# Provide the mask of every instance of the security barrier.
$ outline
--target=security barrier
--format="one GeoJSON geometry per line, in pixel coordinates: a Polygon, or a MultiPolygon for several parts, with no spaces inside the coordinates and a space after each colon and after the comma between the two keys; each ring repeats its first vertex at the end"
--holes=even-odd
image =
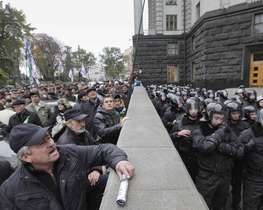
{"type": "Polygon", "coordinates": [[[207,210],[208,208],[203,199],[196,189],[178,153],[174,147],[170,138],[147,94],[143,87],[135,87],[129,106],[127,115],[130,119],[127,121],[122,129],[118,142],[119,147],[126,151],[130,160],[136,168],[135,175],[129,182],[128,198],[127,203],[124,207],[120,207],[116,204],[116,200],[120,183],[119,179],[115,173],[110,174],[101,205],[100,210],[113,210],[117,209],[134,210],[207,210]]]}

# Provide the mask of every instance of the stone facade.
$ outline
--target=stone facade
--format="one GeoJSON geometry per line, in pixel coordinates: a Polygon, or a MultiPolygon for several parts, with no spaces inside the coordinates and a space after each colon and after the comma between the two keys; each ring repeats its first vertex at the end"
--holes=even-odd
{"type": "Polygon", "coordinates": [[[146,84],[150,84],[154,83],[161,84],[167,82],[167,65],[178,65],[179,69],[183,68],[184,64],[184,52],[183,54],[184,46],[183,36],[179,36],[173,35],[170,36],[166,35],[151,35],[145,36],[141,35],[137,35],[133,37],[134,46],[136,50],[135,52],[134,67],[134,71],[138,73],[141,69],[140,79],[146,84]],[[179,51],[178,55],[170,56],[167,53],[167,45],[175,43],[179,45],[179,51]]]}
{"type": "Polygon", "coordinates": [[[136,54],[134,68],[138,68],[142,69],[141,79],[147,84],[152,82],[159,83],[166,83],[166,73],[167,65],[172,64],[179,66],[179,73],[180,83],[191,83],[197,86],[217,88],[229,87],[243,84],[248,85],[249,74],[250,56],[253,52],[259,50],[263,51],[263,34],[255,34],[253,29],[254,23],[254,18],[256,14],[263,13],[263,1],[251,4],[242,4],[224,9],[209,12],[202,16],[195,24],[187,34],[179,36],[162,36],[158,35],[154,36],[134,36],[134,45],[136,48],[136,54]],[[180,43],[179,51],[179,55],[174,57],[167,57],[166,47],[168,42],[176,42],[180,43]],[[186,51],[183,49],[186,45],[186,51]]]}
{"type": "Polygon", "coordinates": [[[222,86],[227,87],[236,86],[242,84],[248,85],[248,74],[249,70],[250,54],[255,48],[259,48],[263,42],[263,34],[258,35],[254,34],[253,27],[255,14],[263,13],[263,3],[258,3],[256,4],[244,4],[237,6],[231,7],[226,10],[219,10],[207,13],[194,25],[187,37],[187,62],[186,68],[187,80],[192,82],[198,86],[205,86],[219,88],[222,86]],[[193,49],[193,45],[195,45],[195,49],[193,49]]]}

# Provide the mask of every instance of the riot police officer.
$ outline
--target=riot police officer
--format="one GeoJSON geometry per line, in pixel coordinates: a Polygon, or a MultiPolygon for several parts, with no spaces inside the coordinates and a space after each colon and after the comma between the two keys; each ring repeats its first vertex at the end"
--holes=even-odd
{"type": "Polygon", "coordinates": [[[197,128],[199,127],[199,120],[201,116],[201,109],[200,104],[198,100],[198,98],[194,98],[192,97],[186,100],[185,108],[186,114],[174,125],[170,134],[171,138],[181,157],[190,175],[194,182],[197,174],[198,168],[198,166],[196,156],[196,152],[193,148],[192,131],[197,128]]]}
{"type": "Polygon", "coordinates": [[[225,115],[223,107],[220,103],[211,103],[207,105],[207,111],[208,121],[202,123],[199,128],[193,131],[192,135],[194,148],[196,148],[198,152],[198,160],[199,170],[196,179],[196,186],[198,190],[204,198],[209,208],[215,210],[222,210],[225,206],[230,184],[232,167],[234,158],[243,156],[243,148],[242,144],[238,144],[236,140],[236,136],[230,128],[224,125],[225,115]]]}

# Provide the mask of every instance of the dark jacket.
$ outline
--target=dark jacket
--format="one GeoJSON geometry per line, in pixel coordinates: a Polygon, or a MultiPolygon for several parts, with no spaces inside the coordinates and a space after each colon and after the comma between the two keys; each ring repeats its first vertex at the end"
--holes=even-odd
{"type": "Polygon", "coordinates": [[[25,123],[31,123],[37,125],[42,126],[40,119],[37,114],[29,111],[25,109],[25,110],[20,113],[17,113],[13,115],[10,117],[7,129],[8,134],[11,130],[11,129],[17,125],[25,123]]]}
{"type": "Polygon", "coordinates": [[[240,120],[235,123],[231,123],[233,122],[230,120],[228,121],[228,125],[236,135],[238,138],[240,134],[243,130],[244,130],[250,127],[245,122],[241,120],[240,120]]]}
{"type": "Polygon", "coordinates": [[[195,156],[195,152],[193,148],[193,141],[192,136],[188,137],[184,137],[180,136],[177,135],[179,131],[184,130],[190,130],[192,133],[195,129],[199,128],[199,120],[192,121],[194,120],[189,119],[189,117],[185,115],[182,119],[177,122],[173,127],[170,135],[175,147],[177,148],[180,153],[184,153],[188,155],[195,156]]]}
{"type": "Polygon", "coordinates": [[[115,110],[109,111],[104,110],[102,107],[99,107],[95,116],[94,121],[94,125],[96,130],[96,134],[97,138],[100,143],[111,143],[116,144],[121,130],[120,120],[120,116],[119,115],[115,110]]]}
{"type": "Polygon", "coordinates": [[[56,182],[59,185],[63,207],[61,207],[60,203],[56,200],[54,195],[34,176],[29,171],[24,165],[22,165],[0,186],[0,209],[3,210],[48,210],[85,210],[86,208],[85,190],[87,185],[86,171],[90,168],[97,165],[103,165],[108,163],[113,169],[120,160],[127,160],[126,154],[121,150],[113,145],[108,144],[104,145],[88,146],[77,146],[73,145],[67,146],[60,146],[58,147],[60,155],[57,165],[58,178],[56,182]]]}
{"type": "Polygon", "coordinates": [[[94,136],[95,134],[95,129],[93,123],[94,118],[97,111],[97,109],[100,104],[100,102],[98,98],[94,101],[90,101],[92,100],[78,102],[74,107],[74,109],[78,109],[79,110],[83,113],[88,115],[88,118],[86,118],[86,128],[90,133],[90,134],[94,136]]]}
{"type": "Polygon", "coordinates": [[[260,124],[257,123],[253,125],[248,129],[242,132],[239,138],[239,141],[245,145],[245,153],[244,157],[245,165],[245,171],[247,175],[253,175],[258,177],[262,179],[259,180],[263,180],[263,129],[260,124]]]}
{"type": "Polygon", "coordinates": [[[51,116],[49,120],[49,125],[53,127],[54,126],[58,123],[58,121],[60,122],[61,120],[65,120],[64,113],[67,109],[68,109],[70,108],[66,108],[63,112],[59,111],[58,106],[55,106],[54,111],[54,112],[51,116]]]}
{"type": "Polygon", "coordinates": [[[177,122],[181,121],[185,112],[181,109],[176,109],[175,107],[171,106],[169,106],[164,112],[162,119],[162,121],[164,125],[169,133],[171,132],[176,122],[177,122]]]}
{"type": "Polygon", "coordinates": [[[97,100],[94,102],[90,100],[86,101],[81,101],[76,104],[75,103],[74,109],[77,109],[84,113],[89,115],[90,116],[94,116],[96,113],[96,111],[99,105],[100,105],[99,100],[97,100]]]}
{"type": "Polygon", "coordinates": [[[61,135],[56,143],[56,144],[60,145],[71,144],[87,146],[88,145],[94,145],[96,144],[95,140],[88,131],[85,132],[79,135],[76,135],[71,129],[67,127],[64,133],[61,135]]]}
{"type": "Polygon", "coordinates": [[[231,175],[231,170],[233,166],[233,162],[234,158],[238,158],[242,157],[244,149],[243,145],[236,140],[236,136],[230,128],[226,127],[220,128],[218,129],[212,128],[208,122],[203,122],[199,128],[193,131],[192,135],[193,141],[193,147],[197,149],[198,153],[198,163],[200,169],[218,174],[226,174],[231,175]]]}
{"type": "Polygon", "coordinates": [[[0,186],[13,172],[13,168],[12,168],[10,163],[2,158],[0,160],[0,186]]]}
{"type": "Polygon", "coordinates": [[[168,101],[168,100],[163,101],[159,100],[156,102],[156,109],[160,117],[162,118],[165,112],[170,106],[170,105],[168,101]]]}

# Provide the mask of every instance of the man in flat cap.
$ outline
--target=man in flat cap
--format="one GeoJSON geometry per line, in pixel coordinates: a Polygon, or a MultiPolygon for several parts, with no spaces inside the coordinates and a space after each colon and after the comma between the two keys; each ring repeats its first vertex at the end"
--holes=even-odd
{"type": "MultiPolygon", "coordinates": [[[[93,120],[98,108],[100,104],[100,99],[99,99],[95,88],[91,87],[93,88],[88,88],[87,90],[80,92],[83,94],[85,94],[85,99],[78,102],[74,107],[76,109],[78,109],[85,114],[86,114],[89,116],[86,120],[86,128],[91,134],[91,135],[95,136],[95,129],[93,124],[93,120]]],[[[84,95],[81,96],[84,97],[84,95]]]]}
{"type": "Polygon", "coordinates": [[[22,163],[16,170],[0,187],[0,210],[12,210],[16,209],[27,210],[87,210],[85,194],[86,186],[86,173],[92,166],[108,164],[115,170],[119,176],[124,175],[128,177],[132,177],[134,173],[134,168],[131,163],[127,161],[127,156],[124,151],[113,145],[107,144],[92,146],[78,146],[74,145],[62,146],[57,147],[47,131],[47,128],[43,128],[32,124],[22,124],[13,128],[10,134],[9,139],[11,149],[15,152],[22,163]]]}
{"type": "MultiPolygon", "coordinates": [[[[61,145],[69,144],[82,145],[88,146],[89,145],[94,145],[97,143],[93,137],[89,132],[89,131],[85,129],[86,119],[89,116],[79,111],[81,110],[72,109],[68,109],[64,114],[66,122],[66,128],[63,134],[59,138],[56,144],[61,145]]],[[[97,166],[90,169],[87,173],[87,179],[88,183],[87,192],[87,198],[89,205],[89,210],[93,210],[98,209],[101,201],[102,197],[106,184],[108,176],[103,169],[103,166],[97,166]]]]}
{"type": "Polygon", "coordinates": [[[86,124],[86,120],[88,117],[88,115],[83,113],[80,110],[72,108],[70,109],[65,111],[64,115],[66,128],[63,134],[61,135],[56,143],[60,145],[66,144],[87,145],[93,145],[96,143],[95,140],[88,130],[85,129],[86,124]]]}
{"type": "Polygon", "coordinates": [[[42,126],[40,119],[37,114],[29,111],[25,108],[25,100],[21,99],[17,99],[13,101],[12,106],[12,107],[15,112],[15,114],[10,117],[9,122],[7,128],[7,132],[10,133],[11,129],[15,126],[20,124],[27,123],[35,124],[41,126],[42,126]]]}

